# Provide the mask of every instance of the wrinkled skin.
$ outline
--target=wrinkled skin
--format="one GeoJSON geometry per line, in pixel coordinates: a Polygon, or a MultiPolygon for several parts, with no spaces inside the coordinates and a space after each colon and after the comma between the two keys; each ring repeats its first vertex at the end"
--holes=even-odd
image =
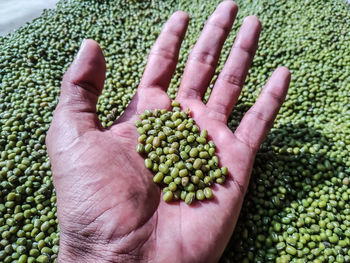
{"type": "Polygon", "coordinates": [[[126,262],[141,261],[164,262],[214,262],[219,259],[234,229],[247,187],[255,155],[271,126],[287,92],[290,76],[288,69],[281,67],[274,72],[254,105],[246,114],[234,134],[227,126],[227,119],[240,93],[256,49],[261,28],[259,20],[254,15],[245,19],[225,65],[216,82],[207,104],[201,100],[215,71],[222,46],[231,28],[238,9],[234,2],[226,1],[220,4],[207,22],[198,41],[189,56],[177,97],[183,108],[189,108],[200,129],[207,129],[210,137],[217,146],[217,153],[221,165],[228,167],[229,175],[225,184],[213,186],[214,200],[196,203],[190,206],[182,202],[164,203],[159,187],[152,182],[153,174],[144,167],[144,159],[136,151],[138,134],[133,123],[145,109],[170,109],[171,101],[166,92],[176,66],[179,50],[189,19],[186,13],[178,11],[168,20],[150,53],[145,71],[136,94],[122,116],[108,130],[102,127],[96,114],[97,99],[103,88],[106,68],[103,54],[97,43],[92,40],[84,41],[77,56],[63,78],[61,94],[47,138],[47,145],[52,165],[54,183],[57,193],[58,217],[61,235],[58,262],[126,262]]]}

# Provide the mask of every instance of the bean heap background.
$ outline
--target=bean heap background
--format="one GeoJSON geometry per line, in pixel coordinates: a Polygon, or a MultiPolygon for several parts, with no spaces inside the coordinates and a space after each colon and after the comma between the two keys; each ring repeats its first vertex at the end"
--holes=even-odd
{"type": "MultiPolygon", "coordinates": [[[[258,15],[263,25],[258,50],[241,96],[228,122],[229,127],[234,131],[243,115],[254,102],[268,77],[279,64],[289,67],[292,73],[292,80],[286,100],[278,116],[274,127],[257,155],[249,188],[236,229],[221,260],[225,262],[350,262],[350,228],[349,180],[350,172],[350,112],[349,107],[350,73],[349,30],[350,12],[348,4],[342,0],[327,1],[295,0],[238,0],[240,10],[233,30],[225,44],[217,72],[222,68],[242,19],[249,14],[258,15]]],[[[59,96],[61,79],[76,53],[83,38],[92,38],[99,42],[104,51],[107,62],[107,71],[105,88],[99,100],[97,110],[103,125],[108,126],[121,114],[134,94],[145,65],[147,54],[165,22],[172,12],[179,9],[189,12],[191,18],[187,34],[181,49],[179,62],[168,92],[171,98],[175,96],[188,54],[197,39],[205,21],[219,2],[215,0],[205,1],[121,1],[74,0],[60,2],[55,10],[45,12],[37,19],[6,37],[0,37],[0,166],[0,261],[7,262],[14,260],[21,262],[53,262],[57,255],[59,236],[56,214],[55,193],[52,184],[50,165],[45,146],[45,137],[59,96]]]]}

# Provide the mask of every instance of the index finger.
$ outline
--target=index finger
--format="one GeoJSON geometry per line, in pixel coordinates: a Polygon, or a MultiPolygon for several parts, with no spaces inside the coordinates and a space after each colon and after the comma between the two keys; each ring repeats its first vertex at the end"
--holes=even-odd
{"type": "Polygon", "coordinates": [[[147,64],[138,88],[140,89],[152,87],[156,87],[166,91],[176,67],[180,48],[187,29],[189,18],[188,14],[182,11],[176,11],[169,19],[164,26],[159,36],[151,50],[149,55],[147,64]]]}
{"type": "Polygon", "coordinates": [[[139,85],[137,92],[123,113],[114,124],[123,122],[131,118],[140,110],[145,110],[142,108],[149,108],[150,102],[155,102],[154,98],[157,97],[160,104],[164,103],[164,98],[168,98],[166,92],[177,64],[179,52],[188,24],[189,18],[188,14],[182,11],[176,11],[169,19],[164,26],[160,34],[150,52],[145,70],[139,85]]]}

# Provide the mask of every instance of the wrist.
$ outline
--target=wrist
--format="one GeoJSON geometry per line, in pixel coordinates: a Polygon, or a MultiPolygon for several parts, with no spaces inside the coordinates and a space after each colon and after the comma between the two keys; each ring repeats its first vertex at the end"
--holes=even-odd
{"type": "Polygon", "coordinates": [[[70,262],[80,263],[87,262],[96,262],[100,263],[111,262],[103,257],[98,256],[96,252],[96,248],[91,244],[89,244],[80,240],[65,237],[61,234],[60,241],[58,257],[58,263],[65,262],[69,263],[70,262]]]}
{"type": "Polygon", "coordinates": [[[109,244],[97,244],[90,238],[77,237],[67,236],[61,234],[60,240],[59,251],[57,261],[59,263],[68,263],[72,262],[77,263],[87,263],[91,262],[96,263],[132,262],[143,262],[142,257],[128,253],[119,253],[118,249],[114,249],[109,246],[109,244]]]}

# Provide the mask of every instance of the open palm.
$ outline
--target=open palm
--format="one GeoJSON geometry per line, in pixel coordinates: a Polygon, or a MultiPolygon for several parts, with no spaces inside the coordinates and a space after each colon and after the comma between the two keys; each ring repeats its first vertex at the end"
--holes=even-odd
{"type": "Polygon", "coordinates": [[[207,129],[209,135],[217,146],[217,154],[221,164],[228,167],[229,175],[225,184],[214,186],[214,200],[204,202],[195,202],[191,207],[182,202],[166,203],[162,201],[159,187],[153,183],[153,173],[144,167],[144,159],[135,151],[138,137],[134,122],[145,109],[170,109],[171,101],[166,92],[176,65],[180,46],[188,24],[188,15],[183,12],[177,12],[168,20],[150,53],[145,71],[137,92],[124,113],[110,129],[103,129],[96,114],[96,104],[103,87],[106,67],[102,52],[97,43],[91,40],[85,40],[75,60],[65,75],[62,85],[61,96],[47,138],[47,142],[57,194],[58,216],[61,234],[59,260],[63,262],[124,262],[141,261],[172,262],[211,262],[219,259],[234,229],[244,197],[256,152],[273,122],[286,94],[290,77],[289,71],[285,68],[277,69],[263,90],[254,106],[247,112],[235,133],[231,132],[225,123],[239,95],[256,49],[261,26],[257,17],[246,17],[226,63],[216,82],[207,104],[202,103],[202,98],[214,74],[222,46],[231,28],[238,9],[232,1],[225,1],[219,5],[206,24],[198,41],[189,56],[177,98],[183,108],[190,108],[193,117],[200,129],[207,129]]]}

